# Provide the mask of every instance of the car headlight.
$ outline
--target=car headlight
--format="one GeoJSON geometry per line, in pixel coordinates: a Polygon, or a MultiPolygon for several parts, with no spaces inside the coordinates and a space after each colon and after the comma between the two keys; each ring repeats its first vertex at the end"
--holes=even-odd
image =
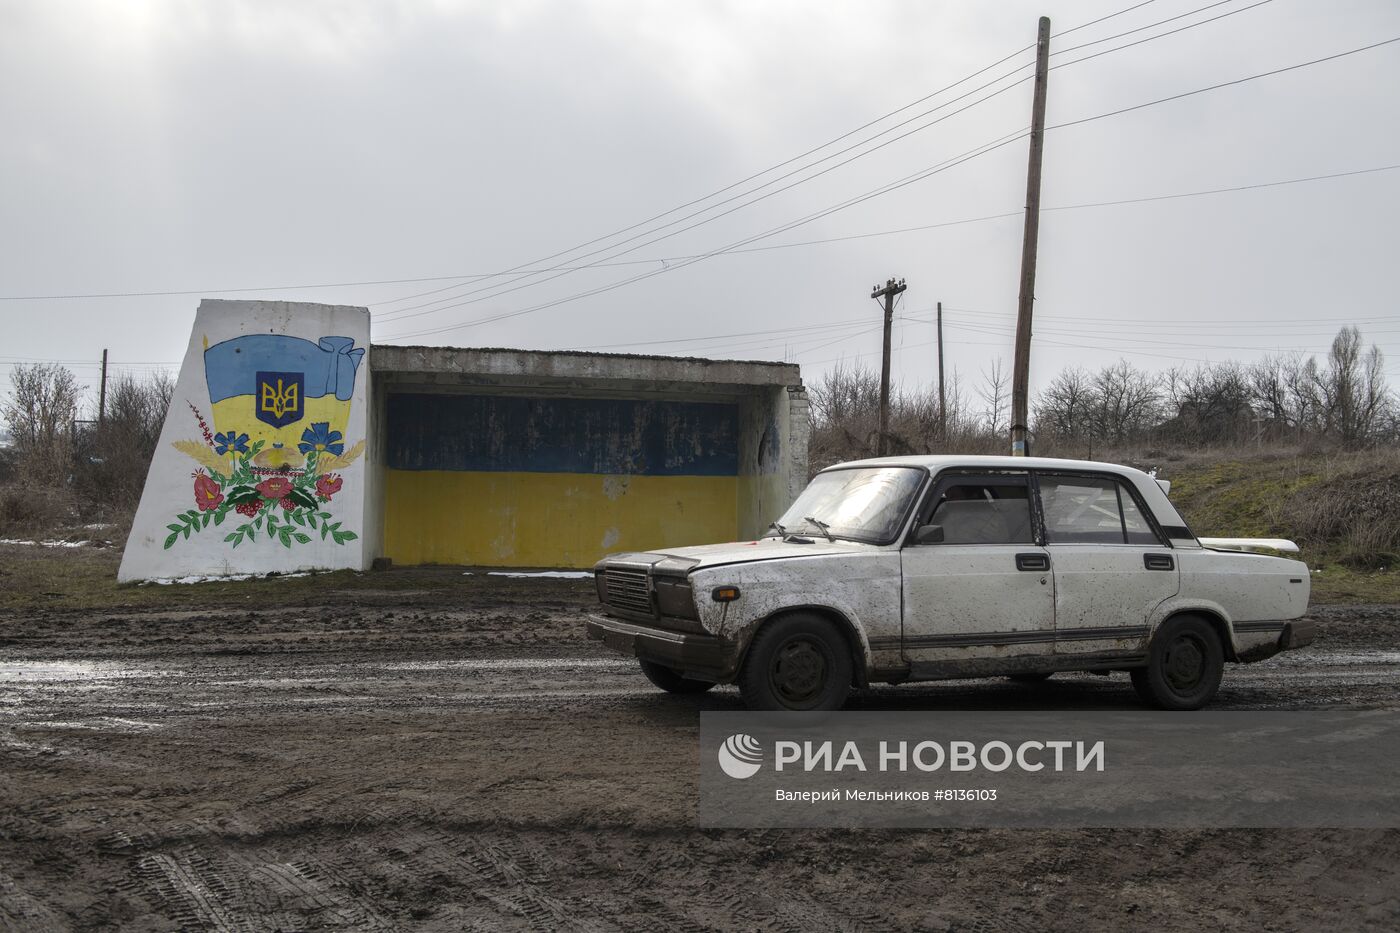
{"type": "Polygon", "coordinates": [[[694,599],[693,590],[688,580],[683,578],[655,577],[654,584],[657,610],[661,615],[694,620],[699,618],[694,599]]]}

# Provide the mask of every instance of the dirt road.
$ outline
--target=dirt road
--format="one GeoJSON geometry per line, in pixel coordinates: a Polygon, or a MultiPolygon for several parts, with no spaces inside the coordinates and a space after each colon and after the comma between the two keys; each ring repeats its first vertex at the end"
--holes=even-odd
{"type": "MultiPolygon", "coordinates": [[[[695,829],[698,710],[738,708],[733,689],[685,699],[656,694],[629,663],[582,639],[581,613],[592,597],[586,583],[477,577],[441,586],[315,594],[266,608],[220,602],[191,609],[38,610],[0,616],[0,928],[251,929],[916,930],[1171,929],[1394,929],[1400,922],[1400,832],[1160,831],[718,832],[695,829]]],[[[1319,609],[1323,637],[1308,651],[1227,672],[1221,709],[1400,706],[1400,608],[1319,609]]],[[[864,691],[851,708],[1132,708],[1127,678],[1084,675],[1027,688],[999,680],[864,691]]]]}

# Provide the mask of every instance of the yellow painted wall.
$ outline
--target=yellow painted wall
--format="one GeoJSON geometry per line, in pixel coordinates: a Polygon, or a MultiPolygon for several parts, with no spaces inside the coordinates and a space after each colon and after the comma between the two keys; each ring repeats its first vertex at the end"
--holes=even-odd
{"type": "Polygon", "coordinates": [[[737,537],[738,478],[734,476],[668,476],[517,472],[384,470],[385,519],[384,554],[396,563],[588,568],[607,553],[729,541],[737,537]]]}

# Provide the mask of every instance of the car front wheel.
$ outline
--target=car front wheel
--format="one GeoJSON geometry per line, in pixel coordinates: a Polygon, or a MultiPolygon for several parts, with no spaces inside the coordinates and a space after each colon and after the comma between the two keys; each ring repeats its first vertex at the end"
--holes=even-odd
{"type": "Polygon", "coordinates": [[[852,660],[845,638],[833,623],[822,617],[806,613],[796,613],[768,622],[758,633],[750,647],[740,679],[741,694],[746,705],[754,710],[837,710],[844,705],[852,681],[852,660]]]}
{"type": "Polygon", "coordinates": [[[1147,666],[1132,670],[1131,679],[1136,692],[1145,703],[1166,710],[1196,710],[1206,705],[1215,695],[1222,679],[1224,659],[1223,647],[1215,629],[1203,619],[1196,617],[1178,617],[1165,623],[1151,642],[1147,666]]]}
{"type": "Polygon", "coordinates": [[[704,692],[715,686],[713,682],[683,677],[676,669],[648,661],[639,659],[640,666],[647,679],[660,689],[670,693],[683,694],[704,692]]]}

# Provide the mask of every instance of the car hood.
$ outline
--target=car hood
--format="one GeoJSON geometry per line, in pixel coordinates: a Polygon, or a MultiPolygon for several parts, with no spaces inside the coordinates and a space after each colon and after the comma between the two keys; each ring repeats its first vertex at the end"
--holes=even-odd
{"type": "Polygon", "coordinates": [[[633,552],[608,555],[599,565],[612,564],[653,565],[664,560],[685,572],[711,567],[759,561],[841,555],[848,556],[853,553],[874,551],[875,545],[845,540],[828,541],[819,537],[814,539],[783,540],[775,536],[751,541],[662,549],[645,552],[633,552]]]}

